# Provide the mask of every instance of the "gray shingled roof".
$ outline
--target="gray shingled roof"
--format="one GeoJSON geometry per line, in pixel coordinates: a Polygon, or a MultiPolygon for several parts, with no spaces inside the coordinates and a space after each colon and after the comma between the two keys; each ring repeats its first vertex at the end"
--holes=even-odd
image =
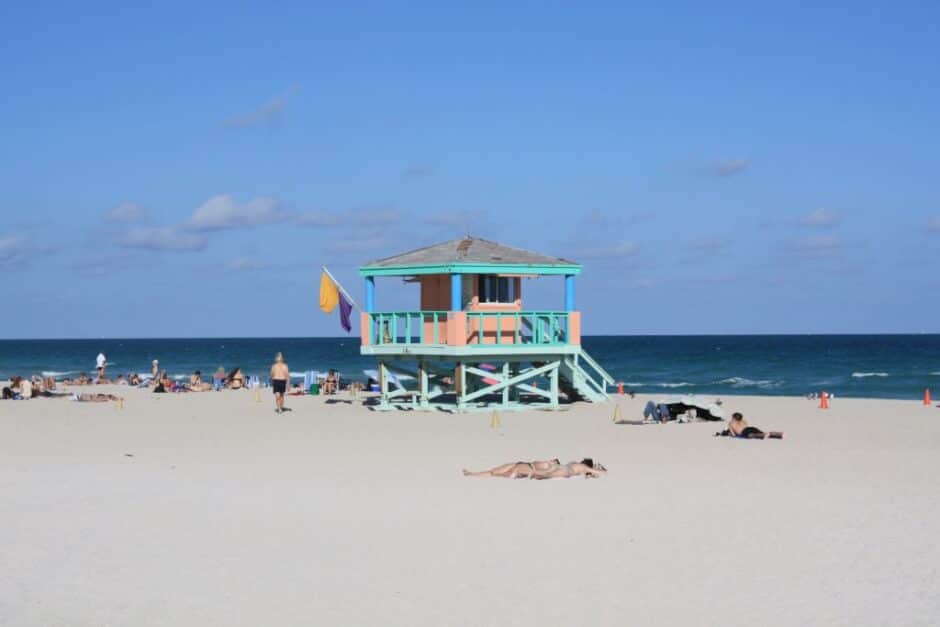
{"type": "Polygon", "coordinates": [[[430,246],[368,263],[366,267],[401,267],[463,263],[536,265],[549,266],[557,265],[566,266],[577,265],[575,262],[504,245],[478,238],[470,236],[430,246]]]}

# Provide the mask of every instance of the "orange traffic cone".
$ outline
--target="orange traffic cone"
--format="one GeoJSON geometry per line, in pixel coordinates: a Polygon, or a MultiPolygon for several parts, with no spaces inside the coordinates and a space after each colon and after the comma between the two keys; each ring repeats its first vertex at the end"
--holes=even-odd
{"type": "Polygon", "coordinates": [[[820,402],[819,409],[829,409],[828,400],[828,396],[827,392],[823,391],[820,396],[820,402]]]}
{"type": "Polygon", "coordinates": [[[929,388],[925,389],[925,390],[923,402],[924,406],[929,406],[931,403],[931,397],[929,388]]]}

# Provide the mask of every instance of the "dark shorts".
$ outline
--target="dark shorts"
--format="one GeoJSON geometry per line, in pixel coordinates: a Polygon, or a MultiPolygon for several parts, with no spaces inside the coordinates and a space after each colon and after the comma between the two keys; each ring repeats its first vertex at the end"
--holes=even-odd
{"type": "Polygon", "coordinates": [[[286,393],[287,384],[287,380],[279,379],[272,379],[272,386],[274,394],[280,394],[282,395],[286,393]]]}

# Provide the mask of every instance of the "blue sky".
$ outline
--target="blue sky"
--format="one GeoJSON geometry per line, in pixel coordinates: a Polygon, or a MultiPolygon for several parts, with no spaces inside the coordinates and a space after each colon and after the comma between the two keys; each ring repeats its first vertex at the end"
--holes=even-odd
{"type": "MultiPolygon", "coordinates": [[[[740,3],[460,3],[302,3],[238,7],[210,4],[11,6],[0,8],[0,131],[0,270],[6,278],[0,313],[1,337],[78,337],[339,335],[338,321],[316,311],[318,267],[325,262],[355,295],[363,293],[356,267],[365,261],[469,233],[583,262],[577,295],[586,333],[791,333],[940,332],[940,150],[940,4],[923,3],[744,6],[740,3]]],[[[378,283],[379,309],[417,308],[414,287],[387,280],[378,283]]],[[[561,279],[539,279],[524,286],[528,306],[562,307],[561,279]]]]}

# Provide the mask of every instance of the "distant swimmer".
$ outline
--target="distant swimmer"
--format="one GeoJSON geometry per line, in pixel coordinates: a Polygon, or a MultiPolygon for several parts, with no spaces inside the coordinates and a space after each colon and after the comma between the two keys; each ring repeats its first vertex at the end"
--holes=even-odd
{"type": "Polygon", "coordinates": [[[283,357],[282,353],[278,352],[270,371],[270,376],[276,404],[276,413],[280,413],[291,410],[284,407],[284,397],[287,389],[289,378],[289,369],[283,357]]]}

